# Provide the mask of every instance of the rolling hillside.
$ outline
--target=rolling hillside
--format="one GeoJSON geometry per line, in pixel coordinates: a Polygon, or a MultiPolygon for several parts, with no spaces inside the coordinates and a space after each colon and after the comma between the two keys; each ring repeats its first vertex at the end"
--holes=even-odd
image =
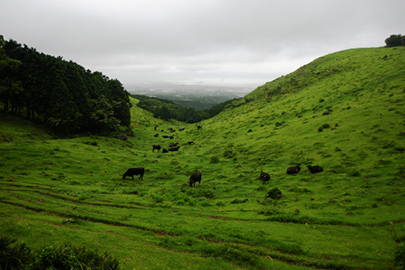
{"type": "Polygon", "coordinates": [[[14,237],[35,249],[68,241],[111,254],[119,261],[121,269],[378,269],[392,269],[397,248],[404,235],[405,179],[405,47],[348,50],[324,56],[279,79],[265,84],[231,105],[219,115],[196,124],[159,120],[136,106],[131,107],[131,125],[134,135],[125,141],[114,138],[97,136],[61,140],[52,138],[45,131],[26,122],[6,115],[1,116],[0,124],[3,140],[0,144],[0,235],[14,237]],[[122,179],[122,175],[129,167],[145,167],[144,180],[122,179]],[[152,144],[158,144],[165,148],[175,141],[180,145],[179,151],[166,153],[152,152],[152,144]],[[187,180],[195,170],[202,172],[202,182],[194,187],[188,185],[187,180]],[[301,163],[301,171],[295,175],[286,174],[287,167],[301,163]],[[311,175],[306,165],[321,165],[324,172],[311,175]],[[270,174],[270,181],[264,184],[258,179],[262,171],[270,174]],[[275,187],[283,194],[273,199],[269,197],[275,187]],[[162,135],[175,137],[166,140],[162,135]]]}

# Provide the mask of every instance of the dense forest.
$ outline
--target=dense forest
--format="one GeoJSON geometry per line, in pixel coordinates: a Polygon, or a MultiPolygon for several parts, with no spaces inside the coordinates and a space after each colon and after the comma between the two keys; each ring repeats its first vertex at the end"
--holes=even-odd
{"type": "Polygon", "coordinates": [[[149,97],[141,95],[130,95],[140,101],[137,105],[139,107],[153,113],[155,118],[160,118],[166,120],[171,119],[175,119],[179,121],[190,123],[194,123],[199,122],[202,120],[210,118],[218,114],[223,110],[229,106],[235,99],[226,101],[216,105],[209,109],[205,110],[196,110],[191,107],[186,107],[179,105],[172,101],[153,97],[149,97]]]}
{"type": "Polygon", "coordinates": [[[0,35],[0,108],[7,112],[45,123],[55,134],[65,136],[76,134],[90,133],[97,134],[113,131],[117,126],[130,126],[130,105],[129,94],[118,80],[109,78],[100,72],[92,72],[71,61],[66,61],[59,57],[55,57],[37,52],[35,48],[30,48],[26,45],[22,45],[13,40],[6,41],[0,35]]]}

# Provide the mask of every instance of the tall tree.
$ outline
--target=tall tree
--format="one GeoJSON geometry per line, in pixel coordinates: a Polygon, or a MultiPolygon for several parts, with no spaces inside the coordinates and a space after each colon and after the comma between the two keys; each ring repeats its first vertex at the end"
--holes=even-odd
{"type": "Polygon", "coordinates": [[[386,46],[388,47],[405,46],[405,36],[397,35],[391,35],[390,37],[385,40],[386,46]]]}
{"type": "Polygon", "coordinates": [[[0,35],[0,100],[3,104],[4,111],[8,111],[10,102],[14,108],[21,106],[21,100],[19,96],[23,89],[22,88],[21,83],[17,79],[16,73],[18,69],[22,62],[11,58],[6,55],[4,48],[5,44],[6,44],[2,35],[0,35]]]}
{"type": "Polygon", "coordinates": [[[12,40],[5,42],[1,37],[0,48],[0,100],[5,110],[9,111],[9,103],[13,112],[18,112],[23,109],[29,119],[36,118],[46,123],[57,133],[61,135],[68,135],[74,133],[92,132],[92,133],[113,131],[118,124],[129,126],[130,122],[130,105],[129,94],[118,80],[111,80],[100,72],[92,72],[71,61],[67,62],[60,57],[55,57],[38,52],[33,48],[23,46],[12,40]]]}

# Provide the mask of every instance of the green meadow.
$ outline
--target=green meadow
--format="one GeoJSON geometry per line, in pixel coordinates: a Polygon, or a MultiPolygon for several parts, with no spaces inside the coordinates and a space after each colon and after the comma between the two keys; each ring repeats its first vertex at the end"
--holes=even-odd
{"type": "Polygon", "coordinates": [[[152,114],[135,106],[138,100],[131,98],[131,128],[134,135],[125,141],[113,137],[93,136],[57,139],[46,129],[26,120],[0,113],[0,236],[11,237],[35,250],[66,243],[108,253],[118,260],[121,269],[393,269],[395,256],[405,231],[405,47],[346,50],[321,57],[291,73],[259,87],[243,98],[235,101],[217,116],[195,124],[155,119],[152,114]],[[127,168],[145,167],[144,179],[121,178],[127,168]],[[170,143],[179,143],[180,151],[165,153],[151,149],[154,143],[168,149],[170,143]],[[188,179],[195,170],[202,172],[202,182],[194,187],[189,186],[188,179]],[[301,163],[301,171],[294,175],[286,174],[287,167],[301,163]],[[325,171],[313,174],[307,170],[306,165],[321,165],[325,171]],[[272,199],[267,195],[275,187],[283,193],[280,198],[272,199]],[[262,171],[270,174],[270,181],[263,183],[258,179],[262,171]],[[175,137],[165,139],[163,135],[175,137]]]}

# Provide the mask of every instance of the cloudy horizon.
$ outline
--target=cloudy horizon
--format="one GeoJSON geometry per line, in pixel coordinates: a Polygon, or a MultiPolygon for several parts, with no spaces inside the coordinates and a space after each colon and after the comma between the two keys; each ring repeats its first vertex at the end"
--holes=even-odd
{"type": "Polygon", "coordinates": [[[45,0],[0,0],[0,34],[7,40],[12,39],[46,54],[63,57],[93,71],[99,71],[109,77],[118,79],[127,88],[138,85],[165,83],[188,85],[205,85],[254,88],[289,73],[321,56],[343,50],[364,47],[385,47],[384,40],[392,34],[401,34],[404,21],[405,0],[307,0],[275,1],[255,0],[251,1],[239,0],[232,1],[220,0],[191,1],[187,0],[154,0],[142,1],[120,0],[111,1],[105,0],[94,1],[86,0],[55,1],[45,0]]]}

